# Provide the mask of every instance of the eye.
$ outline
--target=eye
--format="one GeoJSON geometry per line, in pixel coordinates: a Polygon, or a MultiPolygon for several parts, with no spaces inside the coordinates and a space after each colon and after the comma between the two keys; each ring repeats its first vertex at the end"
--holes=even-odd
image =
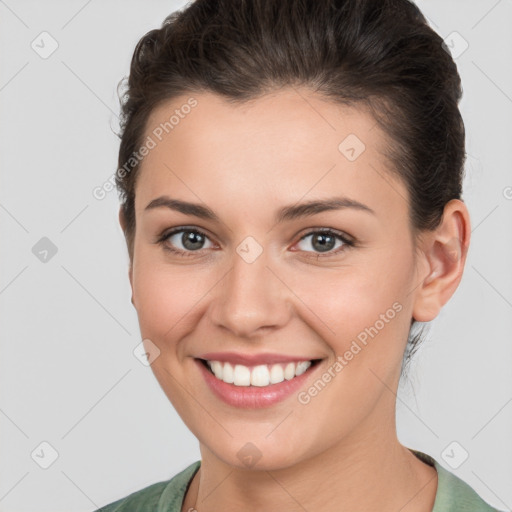
{"type": "MultiPolygon", "coordinates": [[[[166,232],[156,241],[163,246],[165,250],[183,257],[195,256],[201,253],[203,249],[209,249],[215,246],[203,231],[196,228],[179,227],[166,232]]],[[[299,250],[305,252],[316,252],[316,257],[327,257],[335,255],[346,250],[351,247],[355,246],[356,242],[349,236],[328,228],[318,228],[301,237],[300,241],[295,246],[299,246],[299,250]],[[313,251],[307,249],[309,248],[313,247],[313,251]]]]}
{"type": "Polygon", "coordinates": [[[311,231],[301,238],[298,245],[300,249],[306,252],[314,252],[318,251],[318,257],[323,256],[323,253],[329,253],[324,256],[329,256],[337,254],[345,250],[349,247],[353,247],[356,243],[345,235],[327,228],[322,228],[311,231]],[[308,251],[308,247],[312,247],[314,251],[308,251]]]}
{"type": "Polygon", "coordinates": [[[203,249],[207,249],[213,247],[213,245],[206,234],[197,229],[182,227],[181,228],[177,228],[165,233],[159,238],[157,242],[163,245],[166,250],[184,256],[193,256],[195,252],[199,252],[203,249]],[[210,245],[207,242],[205,247],[205,241],[209,241],[210,245]]]}

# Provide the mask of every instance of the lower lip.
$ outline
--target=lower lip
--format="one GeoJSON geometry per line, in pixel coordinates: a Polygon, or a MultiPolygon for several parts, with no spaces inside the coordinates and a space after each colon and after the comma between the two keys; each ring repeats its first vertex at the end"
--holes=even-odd
{"type": "Polygon", "coordinates": [[[301,388],[320,364],[316,363],[313,367],[310,366],[306,372],[290,380],[284,380],[283,382],[262,387],[254,386],[238,386],[226,383],[213,375],[200,360],[194,359],[203,375],[206,382],[214,394],[223,401],[232,406],[240,408],[253,409],[269,407],[284,400],[301,388]]]}

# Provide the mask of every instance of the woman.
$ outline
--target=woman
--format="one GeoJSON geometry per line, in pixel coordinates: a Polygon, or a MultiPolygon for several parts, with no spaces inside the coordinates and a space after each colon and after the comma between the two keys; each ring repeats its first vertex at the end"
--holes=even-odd
{"type": "Polygon", "coordinates": [[[164,392],[200,444],[201,458],[168,481],[156,483],[100,509],[106,511],[371,510],[411,512],[493,511],[474,491],[430,456],[403,446],[397,439],[395,421],[396,393],[400,375],[418,340],[411,332],[415,322],[433,321],[460,284],[470,239],[470,218],[461,196],[465,154],[464,127],[458,107],[462,88],[454,61],[415,5],[406,0],[219,0],[196,0],[142,38],[135,50],[122,108],[123,119],[117,181],[122,201],[119,217],[130,257],[129,279],[148,361],[164,392]]]}

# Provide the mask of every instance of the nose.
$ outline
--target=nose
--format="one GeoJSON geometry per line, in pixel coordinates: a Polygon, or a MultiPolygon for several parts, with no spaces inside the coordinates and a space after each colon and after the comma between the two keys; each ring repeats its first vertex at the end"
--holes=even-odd
{"type": "Polygon", "coordinates": [[[210,305],[210,317],[215,326],[229,331],[238,338],[253,338],[283,327],[289,320],[291,312],[290,294],[285,284],[276,275],[275,269],[270,269],[271,264],[264,251],[256,260],[251,262],[247,261],[237,253],[234,254],[232,267],[215,289],[214,297],[210,305]]]}

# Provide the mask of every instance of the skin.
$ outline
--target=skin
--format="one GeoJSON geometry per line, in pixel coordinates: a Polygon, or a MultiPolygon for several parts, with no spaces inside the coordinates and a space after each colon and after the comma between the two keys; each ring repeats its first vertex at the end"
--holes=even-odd
{"type": "MultiPolygon", "coordinates": [[[[230,104],[210,92],[192,94],[199,104],[144,158],[136,186],[136,231],[129,276],[143,340],[148,338],[161,350],[151,367],[164,392],[200,444],[202,465],[189,487],[181,510],[223,511],[330,511],[335,510],[432,511],[437,487],[437,471],[419,460],[397,440],[395,420],[396,393],[411,320],[432,321],[455,291],[462,276],[470,234],[469,214],[462,200],[448,202],[440,227],[415,239],[409,225],[409,198],[404,184],[390,176],[382,152],[387,137],[366,111],[336,105],[305,89],[286,88],[244,104],[230,104]],[[208,351],[269,352],[323,359],[316,378],[329,369],[364,329],[374,324],[397,301],[403,308],[307,405],[299,403],[295,394],[273,407],[256,410],[237,409],[220,401],[208,388],[193,358],[208,351]],[[273,214],[282,206],[343,195],[371,207],[375,214],[351,208],[327,211],[277,224],[273,214]],[[161,208],[144,211],[151,200],[163,195],[208,206],[220,217],[220,223],[161,208]],[[191,253],[190,258],[172,254],[156,241],[164,231],[181,226],[198,229],[207,236],[201,249],[188,249],[182,243],[181,232],[163,243],[191,253]],[[353,236],[359,244],[334,254],[343,242],[324,254],[313,241],[314,228],[329,228],[353,236]],[[347,134],[356,134],[367,148],[351,163],[337,148],[347,134]],[[253,263],[247,263],[235,250],[248,235],[254,238],[264,251],[253,263]],[[254,466],[248,468],[236,455],[248,441],[254,444],[262,456],[254,466]]],[[[146,129],[146,136],[188,100],[189,95],[164,103],[151,114],[146,129]]]]}

